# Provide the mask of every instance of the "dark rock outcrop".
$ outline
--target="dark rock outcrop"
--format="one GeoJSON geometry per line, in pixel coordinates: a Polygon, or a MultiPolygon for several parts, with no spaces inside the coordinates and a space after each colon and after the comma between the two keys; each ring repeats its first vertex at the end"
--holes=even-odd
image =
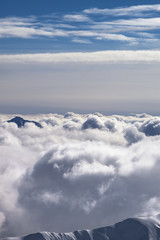
{"type": "Polygon", "coordinates": [[[24,127],[25,125],[25,123],[32,123],[36,125],[37,127],[42,128],[41,124],[35,121],[24,120],[23,118],[16,116],[16,117],[8,121],[9,123],[12,122],[17,124],[18,128],[24,127]]]}

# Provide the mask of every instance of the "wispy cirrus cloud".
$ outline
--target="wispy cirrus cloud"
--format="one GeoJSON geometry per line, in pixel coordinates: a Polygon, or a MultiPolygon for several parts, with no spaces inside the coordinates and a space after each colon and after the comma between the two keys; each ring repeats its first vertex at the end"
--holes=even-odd
{"type": "Polygon", "coordinates": [[[91,42],[91,41],[81,38],[74,38],[73,37],[72,42],[79,43],[90,44],[91,42]]]}
{"type": "Polygon", "coordinates": [[[159,47],[159,37],[158,30],[160,30],[160,17],[156,16],[160,9],[160,4],[155,5],[141,5],[121,8],[109,9],[87,9],[83,11],[75,13],[75,12],[62,15],[50,15],[35,17],[37,16],[30,16],[25,18],[15,17],[8,17],[1,19],[0,26],[0,38],[33,38],[40,39],[38,38],[59,40],[60,37],[63,42],[65,40],[79,44],[94,44],[93,41],[110,41],[111,44],[117,41],[117,48],[122,45],[126,50],[126,46],[148,46],[148,48],[154,48],[150,46],[151,39],[153,39],[155,49],[159,47]],[[139,32],[144,34],[136,34],[139,32]]]}
{"type": "MultiPolygon", "coordinates": [[[[69,28],[71,29],[66,29],[66,26],[62,25],[55,25],[47,24],[42,24],[37,21],[32,21],[29,19],[28,23],[26,18],[23,22],[23,19],[16,18],[15,17],[13,23],[11,18],[8,19],[5,19],[0,25],[0,38],[9,37],[32,38],[35,37],[48,37],[52,38],[57,37],[69,37],[71,38],[76,37],[80,37],[95,38],[100,40],[103,39],[113,40],[124,41],[131,41],[134,39],[133,38],[125,36],[126,35],[120,34],[104,33],[104,32],[89,30],[89,27],[88,29],[80,30],[74,26],[72,31],[70,25],[69,28]]],[[[86,41],[88,41],[87,38],[86,41]]],[[[68,28],[68,24],[67,27],[68,28]]]]}
{"type": "Polygon", "coordinates": [[[59,36],[65,36],[68,34],[67,33],[59,28],[54,28],[49,25],[40,23],[36,17],[32,18],[22,18],[16,17],[12,18],[8,17],[10,18],[4,18],[0,23],[0,38],[18,37],[21,38],[32,38],[38,36],[52,37],[59,36]]]}
{"type": "Polygon", "coordinates": [[[91,19],[85,15],[79,14],[67,14],[69,15],[64,15],[64,20],[70,21],[74,22],[72,21],[79,22],[84,22],[92,20],[91,19]]]}
{"type": "Polygon", "coordinates": [[[145,14],[151,12],[151,11],[158,12],[160,11],[160,4],[156,4],[152,5],[141,5],[126,7],[110,9],[106,8],[107,9],[101,9],[95,8],[85,9],[83,12],[87,14],[99,14],[112,15],[121,16],[128,15],[137,16],[145,14]]]}
{"type": "Polygon", "coordinates": [[[156,30],[160,29],[160,18],[133,18],[129,19],[120,19],[111,21],[107,21],[95,22],[92,24],[91,29],[98,29],[102,31],[108,31],[111,33],[122,33],[127,35],[130,31],[131,34],[136,33],[140,31],[143,31],[144,33],[143,37],[144,35],[147,39],[150,34],[153,34],[153,31],[155,30],[154,34],[155,32],[156,34],[156,30]],[[152,31],[152,33],[149,32],[152,31]]]}
{"type": "Polygon", "coordinates": [[[138,26],[145,26],[152,27],[156,27],[160,28],[160,19],[159,17],[157,18],[140,18],[134,19],[124,20],[120,20],[109,22],[109,24],[118,25],[116,24],[123,25],[138,26]]]}
{"type": "Polygon", "coordinates": [[[134,38],[125,36],[126,35],[120,34],[104,33],[97,31],[98,32],[92,31],[83,30],[79,31],[74,31],[70,32],[69,31],[70,35],[76,36],[89,37],[93,37],[100,40],[102,39],[106,39],[116,41],[114,40],[125,41],[131,41],[135,40],[134,38]]]}

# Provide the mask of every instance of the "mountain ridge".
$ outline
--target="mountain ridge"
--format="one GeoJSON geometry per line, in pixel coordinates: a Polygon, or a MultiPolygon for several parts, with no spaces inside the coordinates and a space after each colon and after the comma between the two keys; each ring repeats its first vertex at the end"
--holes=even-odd
{"type": "Polygon", "coordinates": [[[31,234],[28,235],[23,237],[8,237],[0,239],[2,240],[159,240],[160,238],[160,225],[158,221],[152,218],[129,218],[127,219],[110,226],[103,227],[97,228],[90,230],[79,230],[72,232],[66,233],[62,233],[46,232],[44,231],[31,234]]]}
{"type": "Polygon", "coordinates": [[[25,125],[25,123],[32,123],[36,126],[40,128],[42,128],[41,124],[39,122],[22,119],[24,118],[17,116],[13,118],[12,119],[7,121],[8,123],[12,123],[12,122],[16,124],[18,128],[24,127],[25,125]]]}

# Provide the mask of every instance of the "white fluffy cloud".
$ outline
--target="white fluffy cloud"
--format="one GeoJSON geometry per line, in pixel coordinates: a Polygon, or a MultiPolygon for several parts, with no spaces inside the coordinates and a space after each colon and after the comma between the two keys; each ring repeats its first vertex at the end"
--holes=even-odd
{"type": "Polygon", "coordinates": [[[32,123],[27,123],[25,127],[19,128],[13,123],[6,122],[13,116],[5,115],[0,115],[0,150],[1,154],[0,169],[0,179],[1,183],[0,194],[0,236],[16,236],[44,230],[60,232],[86,228],[92,228],[100,226],[104,226],[128,217],[157,214],[159,210],[158,202],[160,197],[159,192],[160,170],[160,154],[159,117],[153,117],[145,114],[125,117],[126,116],[104,116],[98,113],[85,115],[81,115],[72,113],[68,113],[64,115],[52,114],[45,115],[25,116],[25,119],[32,120],[40,122],[43,128],[39,128],[32,123]],[[155,134],[150,134],[150,124],[153,129],[155,134]]]}

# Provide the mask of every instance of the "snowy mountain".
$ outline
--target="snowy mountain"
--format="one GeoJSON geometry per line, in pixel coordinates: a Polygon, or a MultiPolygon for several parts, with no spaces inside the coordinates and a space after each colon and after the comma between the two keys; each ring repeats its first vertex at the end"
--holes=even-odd
{"type": "Polygon", "coordinates": [[[160,227],[159,223],[155,220],[150,218],[146,219],[136,218],[130,218],[111,226],[103,227],[91,230],[86,230],[76,231],[69,233],[60,233],[42,232],[28,235],[24,237],[16,238],[3,238],[3,240],[159,240],[160,238],[160,227]]]}

